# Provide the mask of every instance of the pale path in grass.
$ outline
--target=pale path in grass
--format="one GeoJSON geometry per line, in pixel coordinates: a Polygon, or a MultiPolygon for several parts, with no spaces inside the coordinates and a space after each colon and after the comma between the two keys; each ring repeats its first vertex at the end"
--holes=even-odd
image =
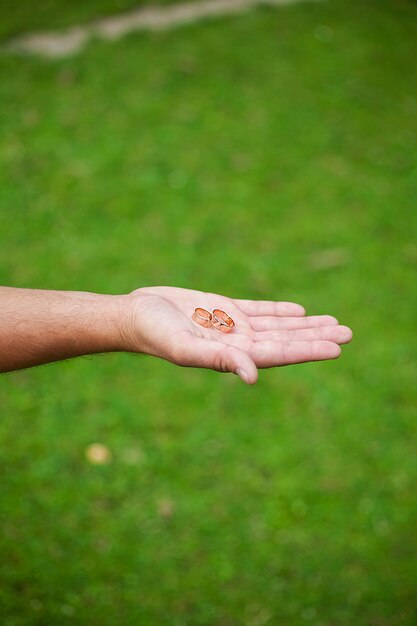
{"type": "Polygon", "coordinates": [[[201,0],[195,3],[191,1],[163,7],[142,7],[132,11],[93,21],[87,24],[79,25],[66,30],[32,33],[14,39],[7,43],[5,49],[10,52],[20,54],[32,54],[52,58],[58,58],[72,55],[81,51],[92,38],[96,37],[109,40],[116,40],[132,32],[144,30],[154,31],[171,29],[186,24],[212,17],[245,12],[258,5],[268,5],[272,6],[296,4],[302,2],[319,0],[201,0]]]}

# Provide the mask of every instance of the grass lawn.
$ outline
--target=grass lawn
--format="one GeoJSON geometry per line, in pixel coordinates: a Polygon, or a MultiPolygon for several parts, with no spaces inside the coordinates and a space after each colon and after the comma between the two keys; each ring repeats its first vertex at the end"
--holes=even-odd
{"type": "MultiPolygon", "coordinates": [[[[97,356],[0,376],[0,612],[2,626],[264,626],[414,626],[417,622],[417,360],[417,219],[416,215],[417,47],[417,6],[410,0],[331,0],[276,9],[264,7],[240,16],[222,18],[159,34],[133,34],[113,44],[94,40],[81,55],[55,62],[0,54],[0,285],[122,293],[144,285],[167,284],[220,292],[237,297],[299,300],[311,314],[330,313],[353,328],[354,339],[339,361],[264,371],[257,386],[248,389],[234,376],[176,367],[156,359],[127,355],[97,356]],[[94,441],[109,447],[113,459],[106,466],[89,464],[84,451],[94,441]]],[[[110,2],[65,3],[59,16],[55,3],[44,1],[41,24],[29,8],[4,11],[3,35],[40,26],[54,28],[129,6],[130,2],[110,2]]]]}
{"type": "Polygon", "coordinates": [[[0,38],[5,39],[12,36],[25,33],[31,30],[44,30],[65,28],[100,17],[115,14],[135,8],[140,5],[167,4],[172,3],[176,0],[141,0],[61,0],[39,0],[31,6],[27,1],[16,2],[15,0],[0,0],[1,19],[0,24],[0,38]]]}

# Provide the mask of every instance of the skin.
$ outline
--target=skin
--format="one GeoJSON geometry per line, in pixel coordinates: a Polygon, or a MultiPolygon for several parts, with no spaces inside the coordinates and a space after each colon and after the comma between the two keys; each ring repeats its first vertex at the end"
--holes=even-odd
{"type": "Polygon", "coordinates": [[[88,354],[118,351],[144,353],[165,359],[180,366],[209,368],[220,372],[234,372],[247,384],[256,384],[259,369],[338,358],[341,353],[340,345],[348,343],[352,337],[352,331],[330,315],[306,316],[304,308],[298,304],[286,302],[239,300],[216,294],[173,287],[148,287],[135,290],[131,294],[116,296],[78,292],[37,290],[0,287],[0,373],[88,354]],[[231,333],[223,333],[213,328],[204,328],[190,319],[197,306],[211,311],[219,307],[234,319],[235,326],[231,333]]]}

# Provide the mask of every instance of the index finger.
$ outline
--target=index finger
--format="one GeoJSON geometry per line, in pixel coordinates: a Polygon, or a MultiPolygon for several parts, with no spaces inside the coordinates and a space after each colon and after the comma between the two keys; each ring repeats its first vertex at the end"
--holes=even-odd
{"type": "Polygon", "coordinates": [[[301,305],[290,302],[280,302],[272,301],[252,300],[236,299],[232,301],[244,314],[255,317],[260,316],[295,316],[300,317],[305,315],[305,309],[301,305]]]}

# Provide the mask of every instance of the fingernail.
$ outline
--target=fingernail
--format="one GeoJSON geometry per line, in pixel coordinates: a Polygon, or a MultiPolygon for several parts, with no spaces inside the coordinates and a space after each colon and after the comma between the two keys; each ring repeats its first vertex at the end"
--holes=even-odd
{"type": "Polygon", "coordinates": [[[247,384],[249,384],[249,379],[248,375],[246,371],[240,368],[239,367],[236,371],[236,374],[247,384]]]}

